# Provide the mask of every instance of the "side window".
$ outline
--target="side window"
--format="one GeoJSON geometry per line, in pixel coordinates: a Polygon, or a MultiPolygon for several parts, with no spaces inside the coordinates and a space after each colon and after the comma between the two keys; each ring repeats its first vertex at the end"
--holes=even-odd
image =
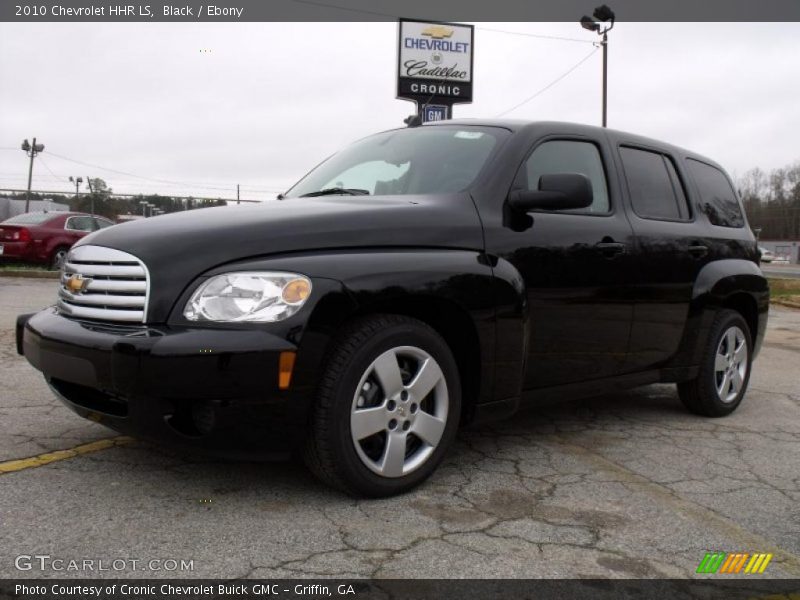
{"type": "Polygon", "coordinates": [[[602,161],[598,148],[590,142],[560,140],[545,142],[536,148],[524,165],[524,174],[527,180],[521,187],[534,191],[538,189],[540,176],[547,174],[576,173],[585,175],[591,181],[593,192],[593,204],[587,209],[582,209],[576,212],[608,213],[610,209],[606,179],[602,161]]]}
{"type": "Polygon", "coordinates": [[[97,225],[96,229],[103,229],[111,226],[115,224],[114,223],[108,220],[101,218],[95,218],[96,225],[97,225]]]}
{"type": "Polygon", "coordinates": [[[87,216],[79,216],[77,217],[72,217],[68,218],[65,224],[65,228],[69,230],[80,231],[95,231],[94,223],[92,218],[87,216]]]}
{"type": "Polygon", "coordinates": [[[660,153],[626,147],[621,147],[620,152],[634,212],[640,217],[648,219],[673,220],[688,220],[690,216],[684,191],[672,161],[660,153]]]}
{"type": "Polygon", "coordinates": [[[744,219],[741,208],[734,191],[728,179],[724,173],[716,168],[696,160],[688,159],[687,163],[690,171],[699,189],[702,209],[713,225],[739,228],[744,226],[744,219]]]}

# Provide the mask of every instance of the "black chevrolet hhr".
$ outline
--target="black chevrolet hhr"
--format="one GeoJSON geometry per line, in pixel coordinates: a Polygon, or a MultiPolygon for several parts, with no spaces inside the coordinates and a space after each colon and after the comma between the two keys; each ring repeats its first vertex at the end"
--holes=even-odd
{"type": "Polygon", "coordinates": [[[462,423],[511,415],[524,404],[548,397],[571,398],[658,382],[676,382],[679,398],[692,412],[709,417],[727,416],[742,402],[766,326],[769,287],[759,268],[759,250],[730,180],[719,164],[689,151],[631,134],[565,123],[455,120],[380,133],[361,140],[323,162],[275,202],[175,213],[91,233],[72,248],[64,265],[56,306],[18,319],[17,347],[70,409],[111,428],[140,437],[181,443],[203,451],[250,457],[298,450],[321,479],[352,494],[383,497],[410,489],[435,471],[462,423]]]}

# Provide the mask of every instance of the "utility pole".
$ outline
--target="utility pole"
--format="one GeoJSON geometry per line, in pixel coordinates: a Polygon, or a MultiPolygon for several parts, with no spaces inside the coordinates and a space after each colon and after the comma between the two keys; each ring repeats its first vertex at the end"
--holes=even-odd
{"type": "Polygon", "coordinates": [[[90,190],[91,213],[93,217],[94,215],[94,191],[93,189],[91,180],[87,174],[86,180],[87,178],[87,184],[90,190]]]}
{"type": "Polygon", "coordinates": [[[33,137],[33,142],[31,145],[26,138],[21,145],[21,149],[30,157],[28,181],[26,197],[25,213],[29,212],[30,208],[30,196],[32,181],[32,174],[33,162],[36,155],[44,150],[45,146],[42,144],[36,144],[36,137],[33,137]]]}
{"type": "Polygon", "coordinates": [[[603,53],[603,73],[602,106],[602,127],[607,128],[607,78],[608,56],[608,41],[607,34],[608,28],[603,33],[603,39],[602,43],[603,53]]]}
{"type": "Polygon", "coordinates": [[[237,205],[240,204],[240,186],[241,185],[237,184],[237,205]]]}

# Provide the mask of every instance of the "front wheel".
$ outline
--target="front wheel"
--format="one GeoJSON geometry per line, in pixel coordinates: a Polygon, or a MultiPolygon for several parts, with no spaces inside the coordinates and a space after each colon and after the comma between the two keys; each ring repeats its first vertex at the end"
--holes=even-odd
{"type": "Polygon", "coordinates": [[[439,334],[419,320],[397,315],[375,315],[355,322],[343,333],[329,357],[322,378],[312,419],[306,461],[312,471],[326,483],[352,494],[374,497],[394,495],[408,490],[425,480],[436,468],[454,439],[460,417],[461,393],[457,367],[451,351],[439,334]]]}
{"type": "Polygon", "coordinates": [[[67,255],[69,251],[69,247],[62,246],[57,248],[56,248],[51,257],[50,264],[50,270],[60,270],[63,266],[66,260],[67,255]]]}
{"type": "Polygon", "coordinates": [[[709,336],[698,375],[694,380],[678,384],[679,397],[687,408],[694,413],[711,417],[725,416],[733,412],[741,402],[748,386],[752,361],[752,339],[748,325],[741,315],[735,311],[726,309],[718,312],[711,327],[709,336]]]}

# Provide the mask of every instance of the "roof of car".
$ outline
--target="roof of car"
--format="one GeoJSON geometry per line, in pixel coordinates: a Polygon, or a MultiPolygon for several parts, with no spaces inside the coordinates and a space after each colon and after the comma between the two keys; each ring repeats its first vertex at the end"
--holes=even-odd
{"type": "Polygon", "coordinates": [[[450,125],[497,127],[505,128],[513,132],[521,132],[526,130],[543,129],[557,130],[561,133],[567,134],[606,133],[619,143],[626,143],[668,150],[672,153],[697,159],[715,166],[722,168],[718,163],[709,158],[687,149],[662,141],[625,131],[578,123],[557,121],[533,121],[514,119],[495,119],[463,118],[426,123],[423,127],[450,125]]]}

